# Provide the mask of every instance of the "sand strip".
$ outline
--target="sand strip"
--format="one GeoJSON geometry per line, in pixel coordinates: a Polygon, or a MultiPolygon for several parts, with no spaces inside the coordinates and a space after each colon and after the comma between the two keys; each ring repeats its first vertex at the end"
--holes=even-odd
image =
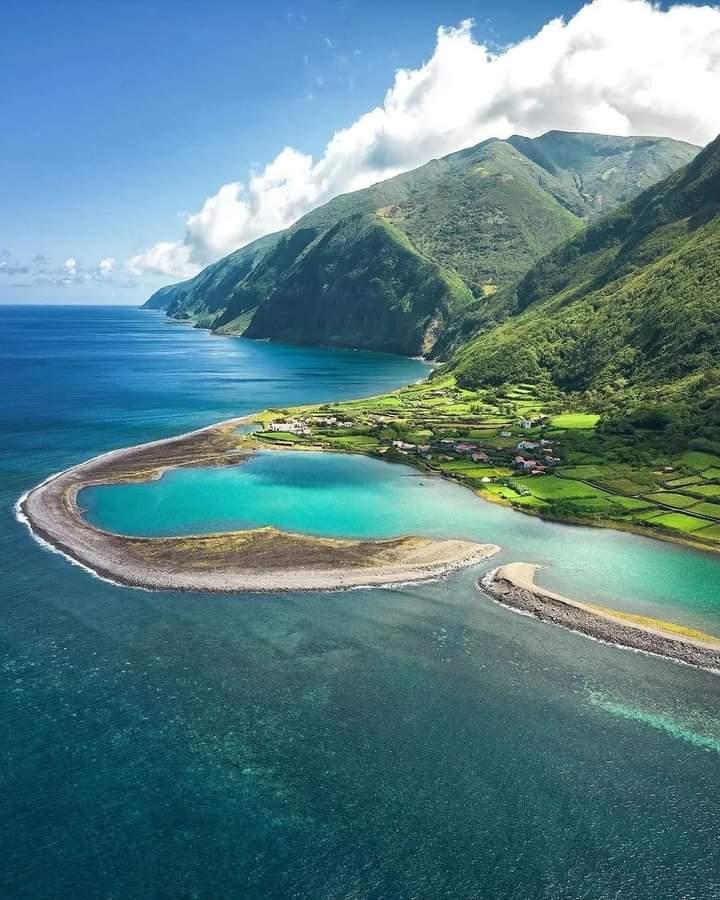
{"type": "Polygon", "coordinates": [[[720,639],[708,634],[652,619],[638,617],[571,599],[535,585],[534,576],[539,566],[527,563],[512,563],[494,569],[482,579],[481,586],[498,602],[516,611],[531,615],[540,620],[565,627],[601,641],[644,652],[703,669],[720,672],[720,639]],[[642,622],[632,620],[642,618],[642,622]]]}
{"type": "Polygon", "coordinates": [[[282,532],[272,528],[175,538],[136,538],[117,535],[88,524],[78,506],[77,497],[83,487],[95,484],[147,480],[160,477],[167,469],[180,466],[239,465],[251,454],[243,451],[236,429],[245,419],[234,419],[195,432],[104,454],[49,478],[18,500],[16,513],[38,540],[101,578],[124,585],[153,589],[229,592],[258,592],[290,590],[332,590],[423,581],[440,577],[456,569],[480,563],[498,551],[498,546],[467,541],[407,537],[378,541],[335,540],[282,532]]]}

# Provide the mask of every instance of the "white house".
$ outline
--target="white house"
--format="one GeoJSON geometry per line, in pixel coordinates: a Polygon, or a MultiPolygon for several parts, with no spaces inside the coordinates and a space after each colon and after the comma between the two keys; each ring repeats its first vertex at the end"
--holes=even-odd
{"type": "Polygon", "coordinates": [[[274,432],[285,432],[298,435],[305,435],[310,434],[310,430],[308,426],[301,422],[293,420],[287,421],[275,421],[268,424],[266,430],[274,432]]]}

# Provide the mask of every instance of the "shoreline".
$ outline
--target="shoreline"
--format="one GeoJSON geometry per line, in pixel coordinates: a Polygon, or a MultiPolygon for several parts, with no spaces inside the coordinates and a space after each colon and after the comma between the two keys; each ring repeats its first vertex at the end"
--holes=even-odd
{"type": "Polygon", "coordinates": [[[539,565],[521,562],[504,565],[494,569],[482,578],[478,585],[496,602],[515,612],[555,625],[607,644],[660,657],[678,663],[720,674],[720,638],[689,628],[572,599],[541,587],[535,583],[534,577],[539,565]]]}
{"type": "Polygon", "coordinates": [[[21,496],[15,505],[16,517],[43,547],[58,553],[95,576],[115,584],[151,590],[230,592],[327,591],[422,582],[442,577],[458,569],[482,563],[501,549],[497,545],[458,540],[438,540],[410,536],[378,541],[321,538],[266,528],[205,535],[164,538],[138,538],[123,536],[94,527],[84,519],[76,498],[83,488],[99,484],[154,480],[171,468],[202,465],[239,466],[255,451],[244,448],[236,427],[254,418],[245,415],[178,436],[110,451],[51,476],[21,496]]]}

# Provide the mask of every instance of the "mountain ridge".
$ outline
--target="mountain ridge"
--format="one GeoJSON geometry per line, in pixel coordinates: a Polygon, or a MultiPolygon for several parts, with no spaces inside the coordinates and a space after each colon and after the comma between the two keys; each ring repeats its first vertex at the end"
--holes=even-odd
{"type": "Polygon", "coordinates": [[[602,404],[616,403],[626,406],[643,402],[673,402],[715,391],[713,372],[720,376],[720,136],[684,167],[550,252],[496,302],[506,304],[506,321],[484,331],[458,350],[450,365],[462,385],[497,384],[516,378],[518,370],[531,381],[544,382],[567,392],[590,393],[602,404]]]}
{"type": "Polygon", "coordinates": [[[365,189],[340,196],[310,212],[285,231],[259,239],[210,266],[186,282],[161,288],[145,304],[150,308],[165,308],[168,314],[214,330],[260,338],[385,350],[409,354],[436,355],[449,345],[445,336],[466,307],[481,303],[499,287],[515,282],[538,260],[581,229],[585,220],[595,218],[603,205],[635,191],[643,180],[650,181],[663,166],[668,172],[695,155],[693,146],[661,138],[618,138],[609,136],[552,132],[535,139],[516,136],[507,141],[492,138],[365,189]],[[563,168],[569,159],[576,168],[563,168]]]}

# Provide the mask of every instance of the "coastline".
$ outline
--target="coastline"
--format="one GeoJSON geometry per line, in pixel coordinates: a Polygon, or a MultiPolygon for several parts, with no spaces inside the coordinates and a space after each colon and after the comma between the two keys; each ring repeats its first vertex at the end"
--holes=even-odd
{"type": "Polygon", "coordinates": [[[16,515],[37,541],[99,577],[117,584],[153,590],[230,592],[264,592],[342,589],[426,581],[443,576],[459,568],[481,563],[500,550],[496,545],[457,540],[437,540],[409,536],[388,540],[369,541],[337,540],[283,532],[272,528],[173,538],[137,538],[121,536],[92,526],[84,519],[76,497],[88,485],[157,479],[170,468],[201,465],[238,466],[253,453],[237,433],[237,426],[253,419],[247,416],[229,420],[178,436],[108,452],[54,475],[24,494],[15,505],[16,515]]]}
{"type": "Polygon", "coordinates": [[[494,569],[483,577],[479,585],[495,601],[511,610],[579,633],[596,640],[616,646],[661,657],[665,659],[720,674],[720,638],[671,623],[635,615],[572,599],[538,586],[533,579],[539,565],[521,562],[504,565],[494,569]]]}

